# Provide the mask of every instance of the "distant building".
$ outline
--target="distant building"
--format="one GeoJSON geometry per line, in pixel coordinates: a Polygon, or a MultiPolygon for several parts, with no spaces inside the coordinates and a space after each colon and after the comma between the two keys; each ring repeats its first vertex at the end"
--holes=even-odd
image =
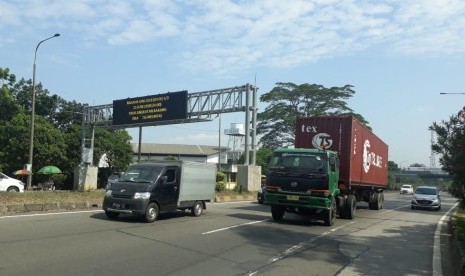
{"type": "Polygon", "coordinates": [[[420,180],[427,184],[430,183],[450,181],[451,179],[448,173],[444,172],[441,168],[419,167],[408,167],[394,173],[398,182],[405,182],[403,183],[419,181],[420,180]]]}
{"type": "MultiPolygon", "coordinates": [[[[196,145],[170,144],[141,143],[140,161],[151,160],[163,160],[169,156],[174,157],[179,160],[183,160],[196,162],[213,163],[218,164],[219,153],[218,146],[196,145]]],[[[132,143],[132,147],[134,154],[133,161],[138,163],[139,157],[139,143],[132,143]]],[[[221,164],[227,164],[227,157],[226,152],[230,149],[222,146],[221,151],[221,164]]]]}
{"type": "Polygon", "coordinates": [[[402,170],[406,173],[423,174],[421,173],[428,174],[432,174],[447,175],[446,171],[445,173],[441,168],[421,167],[408,167],[402,170]]]}
{"type": "MultiPolygon", "coordinates": [[[[173,157],[179,160],[183,160],[195,162],[213,163],[218,165],[219,157],[221,158],[221,166],[219,166],[219,170],[226,173],[229,181],[236,181],[237,165],[233,163],[233,158],[237,155],[237,151],[232,150],[228,147],[221,147],[221,151],[219,155],[218,146],[196,145],[172,144],[165,144],[143,143],[141,145],[140,161],[143,162],[149,160],[164,160],[168,157],[173,157]]],[[[132,143],[132,148],[134,153],[133,162],[137,163],[139,159],[139,143],[132,143]]]]}

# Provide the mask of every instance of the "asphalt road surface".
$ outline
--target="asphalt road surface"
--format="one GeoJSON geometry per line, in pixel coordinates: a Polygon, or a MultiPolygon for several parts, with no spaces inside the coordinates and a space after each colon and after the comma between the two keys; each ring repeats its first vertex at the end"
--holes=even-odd
{"type": "Polygon", "coordinates": [[[335,225],[331,227],[323,226],[321,221],[313,221],[301,216],[286,214],[282,223],[272,221],[269,206],[260,205],[255,202],[221,203],[207,205],[206,213],[198,218],[182,212],[162,215],[158,221],[148,224],[129,216],[123,216],[116,220],[110,220],[99,210],[78,212],[33,214],[0,216],[0,275],[254,275],[453,275],[449,261],[447,238],[444,232],[445,226],[437,228],[441,218],[455,203],[455,199],[444,195],[442,211],[410,210],[410,196],[392,193],[385,196],[385,208],[379,211],[368,210],[365,203],[358,203],[355,220],[336,219],[335,225]]]}

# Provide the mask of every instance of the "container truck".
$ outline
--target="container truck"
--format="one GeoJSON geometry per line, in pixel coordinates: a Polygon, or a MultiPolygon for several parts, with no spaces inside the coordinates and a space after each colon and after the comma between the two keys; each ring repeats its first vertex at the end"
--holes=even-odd
{"type": "Polygon", "coordinates": [[[206,202],[213,202],[215,194],[216,168],[214,164],[196,162],[178,161],[156,161],[136,164],[131,166],[122,174],[120,178],[111,185],[106,192],[103,203],[103,209],[107,217],[115,219],[121,214],[128,214],[142,217],[147,222],[152,222],[156,220],[160,213],[181,210],[190,210],[193,216],[200,216],[206,208],[206,202]]]}
{"type": "Polygon", "coordinates": [[[281,148],[274,151],[269,166],[267,177],[265,203],[270,205],[273,219],[278,221],[282,220],[285,212],[300,214],[322,219],[327,226],[332,226],[337,215],[341,218],[353,219],[356,211],[356,202],[367,201],[369,209],[379,210],[384,207],[384,190],[387,186],[388,156],[388,146],[367,128],[352,116],[342,117],[325,116],[327,117],[300,117],[296,119],[295,149],[281,148]]]}

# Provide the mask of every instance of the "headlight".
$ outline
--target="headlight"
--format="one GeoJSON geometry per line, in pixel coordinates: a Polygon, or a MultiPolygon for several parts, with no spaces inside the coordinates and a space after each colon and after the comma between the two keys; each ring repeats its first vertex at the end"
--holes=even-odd
{"type": "Polygon", "coordinates": [[[108,190],[105,192],[105,196],[107,197],[111,197],[112,195],[112,190],[108,190]]]}
{"type": "Polygon", "coordinates": [[[145,192],[141,193],[137,192],[134,195],[134,199],[149,199],[150,197],[150,192],[145,192]]]}

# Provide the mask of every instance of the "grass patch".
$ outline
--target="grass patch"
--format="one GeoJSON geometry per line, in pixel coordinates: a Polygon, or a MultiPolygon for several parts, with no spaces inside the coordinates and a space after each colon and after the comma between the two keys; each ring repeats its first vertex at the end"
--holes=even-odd
{"type": "Polygon", "coordinates": [[[75,191],[26,191],[23,193],[0,192],[0,202],[3,204],[14,204],[37,203],[47,203],[82,202],[97,202],[102,201],[105,191],[103,190],[96,190],[87,192],[75,191]]]}
{"type": "MultiPolygon", "coordinates": [[[[88,191],[84,192],[80,191],[26,191],[23,193],[0,192],[0,204],[7,204],[46,203],[54,203],[77,202],[75,203],[84,202],[98,202],[103,201],[105,190],[101,189],[100,190],[88,191]]],[[[220,192],[216,192],[216,196],[247,196],[251,195],[256,196],[256,192],[243,191],[242,194],[232,190],[225,190],[220,192]]]]}
{"type": "Polygon", "coordinates": [[[251,195],[256,196],[257,192],[243,191],[240,194],[238,191],[234,190],[229,190],[225,189],[225,190],[218,192],[216,192],[216,196],[249,196],[251,195]]]}
{"type": "Polygon", "coordinates": [[[457,209],[457,211],[453,214],[452,219],[454,220],[455,228],[456,226],[457,240],[459,241],[460,245],[464,250],[465,248],[465,210],[457,209]]]}

